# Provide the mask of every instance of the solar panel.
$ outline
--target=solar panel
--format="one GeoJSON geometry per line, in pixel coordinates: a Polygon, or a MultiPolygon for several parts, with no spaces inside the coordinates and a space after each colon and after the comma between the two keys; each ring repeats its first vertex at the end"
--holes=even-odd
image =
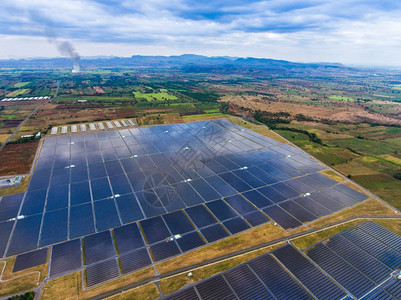
{"type": "Polygon", "coordinates": [[[231,219],[224,222],[223,223],[226,228],[232,233],[230,234],[235,234],[239,232],[243,231],[250,228],[250,227],[241,217],[237,217],[232,219],[231,219]]]}
{"type": "Polygon", "coordinates": [[[47,248],[43,248],[41,249],[22,254],[16,256],[16,257],[13,269],[13,273],[23,270],[38,266],[46,263],[47,259],[47,248]]]}
{"type": "Polygon", "coordinates": [[[87,203],[82,205],[74,206],[70,206],[70,213],[69,230],[70,238],[74,238],[80,236],[81,236],[95,232],[92,203],[87,203]]]}
{"type": "Polygon", "coordinates": [[[206,226],[217,222],[215,218],[209,213],[203,205],[198,205],[193,207],[192,207],[185,210],[195,225],[199,228],[205,227],[206,226]]]}
{"type": "Polygon", "coordinates": [[[39,235],[40,227],[42,219],[42,215],[33,215],[35,216],[30,216],[23,219],[18,220],[12,235],[7,253],[7,257],[8,256],[30,250],[36,248],[39,235]]]}
{"type": "Polygon", "coordinates": [[[159,261],[176,255],[180,254],[180,251],[175,242],[175,241],[168,242],[164,241],[158,243],[153,245],[150,247],[155,261],[159,261]]]}
{"type": "Polygon", "coordinates": [[[234,210],[230,207],[222,200],[218,200],[206,203],[206,205],[213,214],[221,221],[237,216],[237,215],[234,210]]]}
{"type": "Polygon", "coordinates": [[[81,243],[80,239],[74,240],[55,245],[52,249],[51,261],[50,270],[50,276],[53,277],[81,268],[81,243]]]}
{"type": "Polygon", "coordinates": [[[312,192],[310,196],[311,199],[325,207],[326,207],[333,212],[335,212],[341,210],[343,207],[343,205],[335,200],[322,193],[318,192],[312,192]]]}
{"type": "Polygon", "coordinates": [[[202,299],[206,300],[219,299],[234,299],[237,297],[233,293],[229,286],[222,276],[218,274],[218,276],[213,277],[197,284],[196,287],[197,290],[202,299]]]}
{"type": "Polygon", "coordinates": [[[95,221],[97,230],[99,231],[120,225],[121,225],[120,222],[117,210],[113,199],[106,199],[108,200],[95,201],[94,203],[95,221]]]}
{"type": "Polygon", "coordinates": [[[384,228],[376,223],[372,222],[368,222],[358,226],[360,228],[366,232],[382,242],[391,248],[401,253],[401,237],[398,235],[384,228]]]}
{"type": "Polygon", "coordinates": [[[302,197],[294,199],[294,202],[303,207],[315,215],[319,217],[320,216],[324,216],[328,215],[332,213],[329,209],[319,204],[315,201],[313,200],[309,197],[302,197]]]}
{"type": "Polygon", "coordinates": [[[344,291],[340,289],[337,285],[326,276],[314,265],[295,249],[291,245],[287,245],[273,251],[273,253],[288,270],[297,277],[297,279],[319,299],[341,299],[346,295],[344,291]]]}
{"type": "Polygon", "coordinates": [[[165,299],[168,299],[173,300],[171,299],[178,300],[198,300],[199,298],[194,288],[195,287],[192,287],[187,289],[181,290],[171,295],[165,297],[165,299]]]}
{"type": "Polygon", "coordinates": [[[33,191],[29,191],[25,194],[25,198],[23,202],[20,214],[23,215],[31,215],[44,212],[43,211],[46,197],[46,190],[37,190],[33,191]]]}
{"type": "Polygon", "coordinates": [[[86,236],[84,239],[85,251],[85,261],[87,265],[115,256],[115,252],[110,232],[107,231],[102,232],[86,236]]]}
{"type": "Polygon", "coordinates": [[[116,259],[112,259],[104,262],[99,263],[95,265],[87,267],[86,270],[86,278],[87,286],[89,287],[112,279],[118,276],[119,276],[119,271],[118,264],[116,259]]]}
{"type": "Polygon", "coordinates": [[[222,196],[227,196],[232,195],[237,193],[237,192],[232,186],[227,183],[221,178],[217,175],[205,178],[205,180],[222,196]]]}
{"type": "Polygon", "coordinates": [[[229,284],[233,289],[236,295],[241,299],[275,299],[270,292],[251,270],[248,265],[244,264],[239,266],[224,273],[224,277],[225,277],[229,284]]]}
{"type": "Polygon", "coordinates": [[[302,223],[300,222],[295,218],[279,207],[277,206],[272,206],[262,210],[267,214],[267,215],[285,229],[288,229],[297,227],[302,225],[302,223]]]}
{"type": "Polygon", "coordinates": [[[91,187],[93,200],[98,200],[107,198],[112,196],[112,193],[110,188],[109,183],[107,178],[101,178],[99,179],[91,180],[91,187]]]}
{"type": "Polygon", "coordinates": [[[284,201],[288,198],[282,194],[277,190],[271,186],[267,186],[259,189],[257,191],[268,199],[272,202],[277,203],[284,201]]]}
{"type": "Polygon", "coordinates": [[[29,191],[33,190],[44,189],[48,187],[50,178],[50,171],[46,171],[48,172],[42,172],[33,174],[30,181],[28,189],[29,191]]]}
{"type": "Polygon", "coordinates": [[[220,224],[217,224],[204,228],[200,230],[202,234],[209,243],[213,242],[226,237],[230,235],[229,234],[220,224]]]}
{"type": "Polygon", "coordinates": [[[273,202],[268,199],[259,192],[256,190],[252,190],[241,194],[246,198],[246,199],[253,203],[256,207],[261,208],[268,206],[273,204],[273,202]]]}
{"type": "Polygon", "coordinates": [[[284,209],[289,213],[295,217],[302,222],[309,222],[314,220],[317,219],[317,216],[313,214],[309,211],[295,202],[293,201],[285,201],[287,202],[280,203],[280,207],[284,209]]]}
{"type": "Polygon", "coordinates": [[[91,197],[90,193],[89,182],[87,181],[83,181],[85,182],[74,183],[70,185],[70,204],[73,205],[83,204],[84,203],[91,202],[91,197]]]}
{"type": "Polygon", "coordinates": [[[194,228],[189,220],[185,214],[181,211],[178,211],[174,212],[163,215],[163,218],[172,234],[180,234],[195,230],[194,229],[194,228]]]}
{"type": "Polygon", "coordinates": [[[67,239],[68,223],[68,208],[47,212],[44,214],[41,232],[39,242],[39,246],[42,246],[51,244],[62,241],[67,239]]]}
{"type": "Polygon", "coordinates": [[[204,241],[199,234],[200,233],[195,232],[191,232],[182,236],[181,238],[177,240],[177,242],[182,252],[185,252],[204,245],[205,243],[204,241]]]}
{"type": "Polygon", "coordinates": [[[322,244],[318,244],[312,249],[308,251],[308,256],[331,276],[344,287],[356,297],[359,298],[361,297],[370,290],[375,287],[375,283],[356,269],[327,248],[322,244]]]}
{"type": "Polygon", "coordinates": [[[122,253],[139,248],[144,246],[144,242],[137,224],[133,223],[131,224],[119,227],[114,229],[114,234],[117,245],[118,252],[121,254],[122,253]]]}
{"type": "Polygon", "coordinates": [[[230,172],[226,172],[228,173],[223,173],[218,175],[223,179],[239,192],[243,192],[251,189],[253,188],[241,179],[232,173],[230,172]]]}
{"type": "Polygon", "coordinates": [[[150,244],[163,240],[170,236],[171,236],[171,234],[168,229],[162,218],[160,216],[152,218],[151,218],[141,221],[140,224],[145,235],[146,239],[148,242],[150,244]]]}
{"type": "Polygon", "coordinates": [[[147,250],[148,249],[144,248],[129,253],[120,257],[121,267],[122,265],[122,270],[124,274],[139,270],[143,268],[151,265],[152,263],[147,250]]]}
{"type": "Polygon", "coordinates": [[[137,192],[135,194],[142,209],[145,214],[146,217],[152,217],[163,213],[167,213],[163,205],[160,201],[155,191],[150,189],[150,190],[143,191],[137,192]]]}
{"type": "Polygon", "coordinates": [[[253,270],[258,277],[266,286],[277,299],[312,299],[306,292],[303,288],[301,288],[287,272],[283,270],[277,261],[269,255],[267,254],[261,256],[249,263],[250,268],[253,270]]]}
{"type": "Polygon", "coordinates": [[[202,203],[204,202],[203,198],[194,190],[190,184],[191,183],[184,182],[183,183],[179,183],[175,185],[174,186],[177,193],[187,206],[191,206],[202,203]]]}
{"type": "Polygon", "coordinates": [[[116,201],[121,218],[121,219],[124,224],[144,218],[144,216],[138,203],[134,195],[132,194],[126,194],[128,195],[123,195],[117,198],[116,197],[116,201]]]}
{"type": "Polygon", "coordinates": [[[256,210],[256,208],[239,195],[233,195],[235,196],[226,197],[225,200],[226,201],[237,211],[241,214],[243,214],[251,212],[256,210]]]}
{"type": "Polygon", "coordinates": [[[17,194],[5,196],[2,197],[0,201],[0,221],[4,221],[13,218],[17,216],[19,209],[24,195],[22,192],[21,194],[17,194]]]}
{"type": "Polygon", "coordinates": [[[244,218],[253,226],[257,226],[267,222],[270,221],[262,212],[258,211],[255,211],[248,214],[244,215],[244,218]]]}
{"type": "Polygon", "coordinates": [[[8,222],[0,222],[0,257],[3,257],[4,253],[6,249],[7,243],[9,239],[9,237],[15,223],[15,221],[10,221],[8,222]]]}
{"type": "Polygon", "coordinates": [[[196,191],[205,201],[209,201],[220,198],[221,197],[205,180],[201,179],[195,179],[190,182],[191,185],[196,191]]]}

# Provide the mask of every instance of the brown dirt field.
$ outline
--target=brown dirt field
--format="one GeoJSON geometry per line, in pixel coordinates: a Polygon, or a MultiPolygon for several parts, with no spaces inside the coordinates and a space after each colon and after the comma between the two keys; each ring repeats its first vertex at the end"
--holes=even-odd
{"type": "Polygon", "coordinates": [[[249,96],[245,95],[241,96],[235,96],[232,95],[221,97],[219,101],[231,103],[236,105],[254,110],[268,111],[273,113],[280,112],[284,112],[302,114],[317,119],[328,119],[337,121],[360,122],[368,121],[377,123],[390,124],[401,124],[401,120],[379,114],[366,111],[360,106],[354,103],[332,103],[328,102],[324,107],[321,102],[317,105],[284,101],[270,101],[266,100],[261,96],[249,96]]]}
{"type": "Polygon", "coordinates": [[[89,122],[100,119],[120,119],[128,117],[132,117],[136,115],[135,111],[132,107],[120,108],[92,108],[84,109],[80,108],[66,109],[57,109],[58,106],[51,105],[47,105],[43,107],[47,109],[41,109],[34,118],[31,118],[26,124],[26,126],[45,127],[49,125],[57,125],[66,124],[73,121],[76,122],[89,122]]]}
{"type": "Polygon", "coordinates": [[[96,93],[104,94],[106,92],[103,90],[104,89],[98,86],[94,86],[93,89],[94,89],[96,93]]]}
{"type": "Polygon", "coordinates": [[[0,150],[0,175],[13,175],[24,174],[29,173],[32,163],[36,153],[38,142],[36,141],[31,143],[15,144],[7,144],[4,148],[0,150]]]}

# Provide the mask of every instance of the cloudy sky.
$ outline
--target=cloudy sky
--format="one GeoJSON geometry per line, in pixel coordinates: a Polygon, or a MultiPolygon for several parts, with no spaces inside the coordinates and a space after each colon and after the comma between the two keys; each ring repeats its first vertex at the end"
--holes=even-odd
{"type": "Polygon", "coordinates": [[[32,57],[52,57],[61,56],[54,42],[71,41],[78,52],[83,56],[111,55],[120,56],[143,55],[174,55],[188,53],[218,56],[261,57],[306,62],[340,62],[348,64],[401,66],[401,1],[393,0],[271,0],[265,1],[217,0],[1,0],[2,14],[0,20],[0,59],[32,57]]]}

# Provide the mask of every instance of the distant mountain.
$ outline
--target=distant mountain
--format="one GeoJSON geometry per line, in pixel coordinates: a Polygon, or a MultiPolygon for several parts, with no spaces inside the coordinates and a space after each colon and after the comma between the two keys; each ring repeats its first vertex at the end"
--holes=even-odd
{"type": "MultiPolygon", "coordinates": [[[[90,57],[81,59],[81,64],[83,69],[111,68],[113,69],[128,68],[152,70],[173,70],[190,73],[238,74],[246,74],[260,76],[273,73],[285,75],[288,74],[310,74],[316,76],[335,73],[341,75],[360,72],[360,69],[348,67],[337,63],[299,63],[282,60],[267,59],[261,58],[213,57],[189,54],[177,56],[145,56],[135,55],[131,57],[90,57]]],[[[72,67],[72,61],[67,58],[51,58],[47,59],[42,58],[38,59],[0,60],[0,68],[25,69],[67,69],[72,67]]]]}

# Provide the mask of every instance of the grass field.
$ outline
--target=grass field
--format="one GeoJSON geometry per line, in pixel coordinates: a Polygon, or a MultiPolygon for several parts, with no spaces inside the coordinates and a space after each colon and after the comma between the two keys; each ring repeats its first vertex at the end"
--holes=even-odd
{"type": "Polygon", "coordinates": [[[354,100],[354,98],[350,97],[336,95],[332,95],[327,98],[334,100],[346,101],[353,102],[354,100]]]}
{"type": "Polygon", "coordinates": [[[30,90],[28,89],[19,89],[17,90],[16,90],[7,94],[7,97],[14,97],[25,94],[26,93],[30,90]]]}
{"type": "Polygon", "coordinates": [[[178,98],[174,95],[169,94],[166,89],[159,89],[161,90],[157,92],[147,93],[143,93],[139,91],[133,92],[134,95],[136,99],[143,99],[147,101],[162,101],[173,100],[177,100],[178,98]]]}
{"type": "Polygon", "coordinates": [[[27,81],[29,82],[21,82],[14,84],[13,88],[14,87],[17,88],[21,88],[29,84],[31,82],[27,81]]]}

